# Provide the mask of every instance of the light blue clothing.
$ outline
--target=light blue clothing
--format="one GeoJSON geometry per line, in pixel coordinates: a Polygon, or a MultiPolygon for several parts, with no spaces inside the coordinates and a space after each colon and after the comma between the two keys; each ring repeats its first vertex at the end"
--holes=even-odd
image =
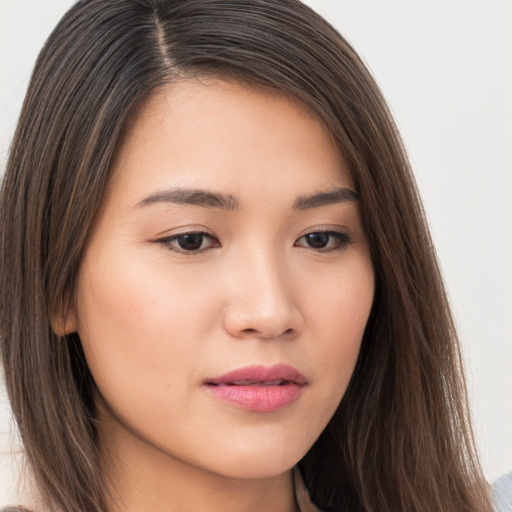
{"type": "Polygon", "coordinates": [[[494,512],[512,512],[512,472],[511,472],[499,478],[494,484],[492,489],[492,493],[494,505],[494,512]]]}

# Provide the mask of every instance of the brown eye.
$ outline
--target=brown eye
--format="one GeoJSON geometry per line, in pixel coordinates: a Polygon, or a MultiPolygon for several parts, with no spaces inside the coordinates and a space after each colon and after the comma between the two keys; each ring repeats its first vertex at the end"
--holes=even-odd
{"type": "Polygon", "coordinates": [[[330,239],[330,234],[323,232],[318,233],[313,233],[309,234],[304,237],[308,245],[312,248],[317,249],[321,249],[325,248],[328,244],[330,239]]]}
{"type": "Polygon", "coordinates": [[[202,232],[190,232],[188,233],[184,233],[158,240],[158,242],[167,248],[168,250],[180,253],[200,253],[209,249],[220,246],[218,240],[208,233],[202,232]]]}
{"type": "Polygon", "coordinates": [[[319,231],[306,234],[301,237],[295,242],[295,246],[303,247],[319,251],[328,252],[343,249],[353,241],[348,234],[342,232],[328,231],[319,231]]]}
{"type": "Polygon", "coordinates": [[[184,250],[189,251],[196,251],[200,249],[203,244],[204,235],[200,233],[193,233],[189,234],[182,235],[176,238],[176,242],[179,247],[184,250]]]}

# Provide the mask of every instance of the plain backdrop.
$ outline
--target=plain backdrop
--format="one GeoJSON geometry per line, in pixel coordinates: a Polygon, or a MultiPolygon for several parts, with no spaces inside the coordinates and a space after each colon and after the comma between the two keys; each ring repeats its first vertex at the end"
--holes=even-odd
{"type": "MultiPolygon", "coordinates": [[[[485,472],[490,481],[512,468],[512,203],[512,0],[309,0],[309,4],[333,23],[363,57],[382,89],[394,113],[415,170],[463,343],[477,440],[485,472]]],[[[6,156],[30,73],[40,47],[62,14],[73,3],[68,0],[0,0],[0,171],[4,168],[6,156]]],[[[19,492],[16,485],[20,448],[15,438],[5,393],[0,385],[0,505],[16,501],[19,492]]]]}

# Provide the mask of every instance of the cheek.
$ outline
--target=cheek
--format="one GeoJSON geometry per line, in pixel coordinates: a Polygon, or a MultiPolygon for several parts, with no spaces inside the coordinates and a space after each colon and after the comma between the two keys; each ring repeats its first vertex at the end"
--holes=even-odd
{"type": "Polygon", "coordinates": [[[179,382],[200,348],[206,333],[210,332],[218,315],[215,289],[206,289],[199,280],[186,279],[182,271],[171,274],[156,261],[154,265],[142,264],[132,261],[116,260],[115,264],[109,264],[109,259],[105,257],[92,262],[85,261],[78,285],[77,303],[79,332],[86,357],[96,382],[115,382],[115,374],[123,382],[127,375],[136,377],[142,382],[153,382],[162,387],[179,382]],[[88,272],[91,267],[95,272],[88,272]]]}
{"type": "Polygon", "coordinates": [[[308,319],[314,337],[308,348],[310,359],[316,361],[316,377],[322,386],[327,405],[332,414],[342,398],[356,365],[363,335],[373,302],[374,292],[374,275],[369,257],[359,255],[350,260],[341,272],[332,272],[325,276],[318,276],[310,288],[315,291],[309,294],[308,319]]]}

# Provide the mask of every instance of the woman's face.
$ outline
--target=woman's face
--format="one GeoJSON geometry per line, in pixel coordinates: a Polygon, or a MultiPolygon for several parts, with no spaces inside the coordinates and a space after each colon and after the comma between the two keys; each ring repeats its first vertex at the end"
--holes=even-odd
{"type": "Polygon", "coordinates": [[[191,79],[166,87],[142,105],[127,128],[114,162],[111,179],[89,240],[79,274],[74,305],[67,318],[66,331],[78,331],[96,385],[100,432],[121,457],[144,458],[146,464],[172,464],[239,478],[258,478],[280,474],[294,465],[307,452],[331,418],[341,400],[353,372],[374,294],[374,276],[351,177],[329,134],[311,112],[281,95],[234,83],[191,79]]]}

